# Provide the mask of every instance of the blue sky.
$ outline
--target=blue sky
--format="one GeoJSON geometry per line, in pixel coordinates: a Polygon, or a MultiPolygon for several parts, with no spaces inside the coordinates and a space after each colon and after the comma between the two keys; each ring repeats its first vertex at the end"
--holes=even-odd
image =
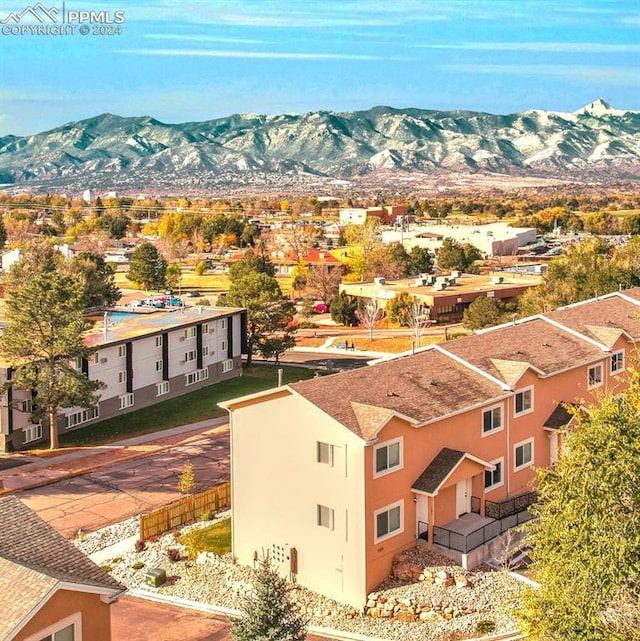
{"type": "MultiPolygon", "coordinates": [[[[640,109],[640,2],[636,0],[337,0],[97,0],[65,0],[65,11],[110,12],[125,11],[120,35],[80,35],[78,22],[74,35],[34,35],[0,34],[0,134],[26,135],[106,112],[127,116],[149,115],[168,123],[205,120],[237,113],[275,113],[323,110],[350,111],[381,105],[435,109],[464,109],[503,114],[534,108],[571,112],[600,97],[619,109],[640,109]]],[[[0,21],[31,6],[16,0],[0,0],[0,21]]],[[[41,0],[46,9],[56,8],[61,16],[62,0],[41,0]]],[[[37,24],[25,16],[19,25],[37,24]]]]}

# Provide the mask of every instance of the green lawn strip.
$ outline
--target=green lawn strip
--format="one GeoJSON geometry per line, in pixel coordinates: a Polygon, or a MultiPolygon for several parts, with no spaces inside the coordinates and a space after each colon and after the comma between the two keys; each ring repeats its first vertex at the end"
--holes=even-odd
{"type": "Polygon", "coordinates": [[[204,528],[191,530],[188,534],[181,536],[179,540],[189,548],[198,552],[210,552],[221,555],[231,552],[231,518],[226,518],[210,526],[204,528]]]}
{"type": "MultiPolygon", "coordinates": [[[[230,379],[135,411],[98,422],[62,435],[60,439],[62,447],[98,445],[216,417],[224,416],[228,413],[217,406],[219,402],[242,396],[259,392],[277,386],[277,367],[273,365],[255,365],[243,372],[241,377],[230,379]]],[[[307,368],[282,366],[284,384],[313,377],[314,370],[307,368]]]]}

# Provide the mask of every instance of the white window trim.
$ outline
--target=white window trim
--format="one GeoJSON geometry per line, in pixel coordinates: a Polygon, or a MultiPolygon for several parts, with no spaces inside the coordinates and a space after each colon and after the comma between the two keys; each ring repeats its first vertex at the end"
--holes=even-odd
{"type": "Polygon", "coordinates": [[[335,527],[335,510],[332,508],[317,503],[317,523],[318,527],[322,527],[333,531],[335,527]],[[323,523],[321,518],[322,514],[322,510],[327,510],[328,523],[323,523]]]}
{"type": "Polygon", "coordinates": [[[514,471],[516,472],[533,466],[535,458],[534,442],[534,438],[532,437],[517,443],[513,447],[513,451],[514,471]],[[518,448],[522,447],[530,442],[531,445],[531,459],[530,461],[519,466],[516,465],[516,452],[518,448]]]}
{"type": "Polygon", "coordinates": [[[196,360],[197,356],[197,350],[193,349],[194,350],[189,350],[185,352],[184,359],[185,363],[188,363],[196,360]]]}
{"type": "Polygon", "coordinates": [[[23,442],[24,444],[33,442],[38,440],[42,438],[42,423],[37,424],[28,426],[23,429],[24,438],[23,442]]]}
{"type": "Polygon", "coordinates": [[[170,385],[169,381],[163,381],[161,382],[156,384],[156,396],[161,396],[169,393],[170,389],[170,385]]]}
{"type": "Polygon", "coordinates": [[[514,417],[520,417],[524,415],[528,414],[534,411],[534,386],[529,386],[524,388],[515,390],[514,397],[514,417]],[[519,394],[523,394],[527,392],[530,392],[531,400],[531,408],[523,410],[519,412],[516,411],[516,396],[519,394]]]}
{"type": "Polygon", "coordinates": [[[193,385],[194,384],[200,382],[209,378],[209,371],[207,367],[185,374],[185,386],[193,385]]]}
{"type": "Polygon", "coordinates": [[[155,346],[159,348],[162,347],[163,342],[163,338],[162,335],[159,335],[155,337],[155,346]]]}
{"type": "Polygon", "coordinates": [[[395,472],[404,468],[404,458],[403,454],[404,446],[403,437],[399,437],[375,445],[373,448],[373,477],[378,478],[395,472]],[[377,472],[376,467],[377,451],[383,448],[386,448],[397,443],[399,446],[399,462],[396,466],[377,472]]]}
{"type": "Polygon", "coordinates": [[[610,373],[614,375],[618,375],[626,370],[625,365],[625,349],[615,351],[611,356],[610,361],[610,373]],[[617,355],[622,355],[622,363],[620,369],[613,369],[614,357],[619,356],[617,355]]]}
{"type": "Polygon", "coordinates": [[[603,385],[604,381],[604,369],[601,363],[589,366],[587,370],[587,387],[589,390],[597,388],[603,385]],[[600,381],[595,383],[591,383],[591,378],[590,374],[591,370],[597,369],[598,367],[600,370],[600,381]]]}
{"type": "Polygon", "coordinates": [[[67,430],[72,429],[82,424],[90,421],[99,418],[99,406],[92,408],[84,408],[71,413],[64,416],[64,429],[67,430]],[[70,424],[73,416],[73,423],[71,426],[70,424]],[[76,423],[76,419],[78,419],[76,423]]]}
{"type": "Polygon", "coordinates": [[[334,467],[334,456],[335,452],[334,449],[334,445],[323,441],[316,441],[316,462],[330,467],[334,467]],[[326,447],[327,459],[326,461],[322,460],[321,452],[322,446],[326,447]]]}
{"type": "Polygon", "coordinates": [[[374,543],[379,543],[404,532],[404,500],[401,500],[385,506],[379,509],[374,511],[373,517],[373,521],[374,543]],[[378,537],[377,532],[377,516],[385,512],[388,512],[396,507],[400,507],[400,527],[397,529],[382,536],[378,537]]]}
{"type": "Polygon", "coordinates": [[[233,359],[226,359],[222,361],[222,373],[227,373],[234,370],[234,363],[233,359]]]}
{"type": "Polygon", "coordinates": [[[127,374],[126,370],[120,370],[118,374],[118,381],[120,384],[128,382],[127,381],[127,374]]]}
{"type": "Polygon", "coordinates": [[[119,409],[121,410],[126,409],[133,406],[135,402],[134,393],[132,392],[119,396],[119,409]]]}
{"type": "Polygon", "coordinates": [[[504,430],[504,411],[503,404],[499,403],[489,407],[483,408],[481,414],[481,437],[483,438],[494,434],[500,432],[504,430]],[[484,432],[484,414],[488,412],[492,412],[496,409],[500,409],[500,427],[491,429],[491,430],[484,432]]]}
{"type": "Polygon", "coordinates": [[[26,638],[24,641],[38,641],[50,635],[52,636],[56,633],[73,624],[74,626],[74,637],[75,641],[83,641],[82,632],[82,612],[77,612],[49,626],[26,638]]]}
{"type": "Polygon", "coordinates": [[[123,344],[118,346],[118,355],[121,359],[122,358],[126,356],[126,345],[123,344]]]}
{"type": "Polygon", "coordinates": [[[503,486],[504,484],[505,470],[504,461],[504,457],[501,457],[490,462],[491,464],[496,465],[500,464],[501,468],[501,478],[500,482],[496,483],[484,488],[484,492],[487,493],[492,491],[503,486]]]}

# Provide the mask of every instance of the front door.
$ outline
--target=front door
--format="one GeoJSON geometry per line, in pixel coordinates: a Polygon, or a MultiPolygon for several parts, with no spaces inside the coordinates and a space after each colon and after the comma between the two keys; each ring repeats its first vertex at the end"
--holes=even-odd
{"type": "Polygon", "coordinates": [[[468,478],[461,481],[456,484],[456,518],[471,511],[471,478],[468,478]]]}

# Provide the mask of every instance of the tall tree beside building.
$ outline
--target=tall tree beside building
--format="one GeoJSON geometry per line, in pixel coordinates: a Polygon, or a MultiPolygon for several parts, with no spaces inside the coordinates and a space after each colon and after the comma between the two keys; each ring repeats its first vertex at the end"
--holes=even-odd
{"type": "Polygon", "coordinates": [[[134,251],[131,257],[129,265],[129,269],[126,275],[127,279],[138,284],[143,286],[146,290],[158,290],[165,287],[166,281],[167,262],[154,245],[150,243],[145,243],[138,246],[134,251]]]}
{"type": "Polygon", "coordinates": [[[533,563],[530,569],[540,586],[527,591],[519,615],[531,640],[596,641],[637,641],[640,637],[640,468],[640,374],[635,371],[626,392],[606,395],[598,406],[575,415],[575,424],[566,437],[562,456],[554,468],[539,471],[538,494],[539,500],[532,510],[537,517],[528,524],[533,563]]]}
{"type": "Polygon", "coordinates": [[[49,426],[51,449],[58,448],[58,434],[57,429],[59,409],[78,407],[90,408],[97,403],[95,392],[103,385],[98,381],[90,381],[79,366],[82,360],[89,357],[91,350],[84,345],[83,336],[86,326],[84,316],[85,292],[82,283],[71,269],[71,262],[46,242],[35,242],[25,247],[21,259],[11,267],[5,275],[5,319],[8,323],[0,339],[0,354],[13,364],[13,373],[6,386],[32,391],[34,400],[30,418],[33,423],[42,421],[49,426]]]}
{"type": "Polygon", "coordinates": [[[462,244],[451,238],[445,238],[441,247],[437,253],[437,263],[439,267],[446,270],[453,269],[468,273],[475,273],[477,270],[474,263],[482,258],[480,251],[472,245],[468,244],[462,244]]]}
{"type": "Polygon", "coordinates": [[[115,273],[113,267],[101,256],[92,252],[81,252],[72,259],[71,270],[82,282],[84,291],[83,302],[85,309],[111,307],[119,301],[121,293],[115,282],[115,273]]]}

